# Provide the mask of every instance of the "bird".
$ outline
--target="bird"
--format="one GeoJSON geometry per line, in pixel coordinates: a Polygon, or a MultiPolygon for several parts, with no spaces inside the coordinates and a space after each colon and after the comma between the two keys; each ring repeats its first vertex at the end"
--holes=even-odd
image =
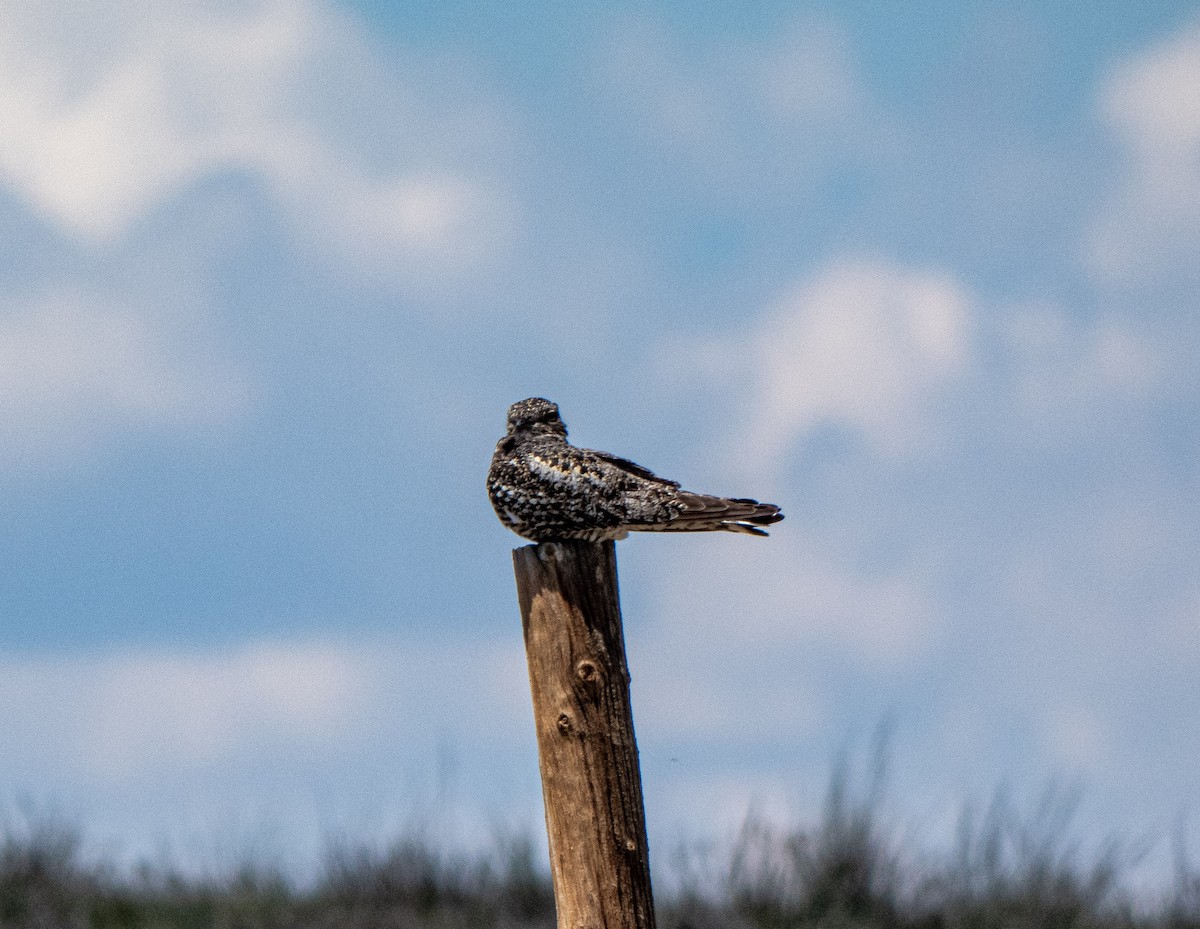
{"type": "Polygon", "coordinates": [[[746,498],[727,498],[689,492],[634,462],[612,454],[573,446],[567,439],[567,430],[556,403],[537,396],[514,403],[508,411],[506,433],[497,443],[488,474],[486,490],[500,521],[519,536],[535,542],[574,540],[596,542],[625,539],[631,531],[727,531],[766,536],[766,526],[784,519],[780,507],[746,498]]]}

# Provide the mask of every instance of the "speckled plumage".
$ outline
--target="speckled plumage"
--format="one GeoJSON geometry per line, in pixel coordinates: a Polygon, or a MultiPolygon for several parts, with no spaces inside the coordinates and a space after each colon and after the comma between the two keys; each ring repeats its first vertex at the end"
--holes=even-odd
{"type": "Polygon", "coordinates": [[[488,475],[488,494],[500,520],[517,534],[536,542],[569,539],[596,541],[624,539],[630,531],[732,531],[766,536],[764,527],[784,518],[778,507],[748,499],[716,497],[682,491],[678,483],[664,479],[631,461],[603,452],[573,447],[567,440],[567,430],[560,417],[557,405],[539,397],[516,402],[508,412],[507,433],[497,444],[488,475]]]}

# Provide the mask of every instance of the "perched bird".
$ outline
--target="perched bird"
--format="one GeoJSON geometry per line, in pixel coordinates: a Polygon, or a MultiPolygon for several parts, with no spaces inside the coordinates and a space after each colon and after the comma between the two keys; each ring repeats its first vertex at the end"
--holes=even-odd
{"type": "Polygon", "coordinates": [[[497,442],[487,480],[490,500],[501,521],[520,536],[536,542],[571,539],[598,541],[624,539],[630,531],[708,531],[723,530],[767,536],[763,527],[784,519],[779,507],[743,498],[724,498],[686,492],[677,483],[659,477],[634,462],[607,453],[571,446],[556,403],[540,398],[530,398],[513,404],[508,413],[506,435],[497,442]]]}

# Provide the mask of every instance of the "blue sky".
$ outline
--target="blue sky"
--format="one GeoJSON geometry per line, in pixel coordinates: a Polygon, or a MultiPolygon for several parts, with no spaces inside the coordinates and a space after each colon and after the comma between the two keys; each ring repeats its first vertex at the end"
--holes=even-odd
{"type": "Polygon", "coordinates": [[[621,543],[620,568],[652,843],[727,835],[751,806],[788,821],[816,808],[835,752],[892,720],[895,815],[920,833],[943,835],[960,808],[1006,782],[1034,797],[1052,776],[1085,785],[1084,831],[1167,832],[1200,801],[1200,611],[1197,443],[1200,262],[1200,23],[1191,4],[927,4],[911,12],[876,3],[561,7],[212,0],[198,3],[8,4],[0,20],[0,367],[0,743],[0,804],[61,806],[118,855],[171,846],[183,854],[264,834],[295,851],[330,833],[383,833],[425,815],[449,841],[471,843],[500,823],[538,828],[540,794],[509,552],[519,541],[494,520],[481,485],[508,403],[533,394],[556,399],[577,442],[625,454],[696,489],[775,500],[789,516],[770,538],[647,538],[621,543]]]}

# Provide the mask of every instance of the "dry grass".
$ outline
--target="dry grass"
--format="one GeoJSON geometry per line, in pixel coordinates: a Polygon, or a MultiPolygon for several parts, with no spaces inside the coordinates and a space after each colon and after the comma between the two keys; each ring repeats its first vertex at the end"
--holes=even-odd
{"type": "MultiPolygon", "coordinates": [[[[1200,929],[1200,876],[1178,841],[1175,884],[1150,906],[1129,875],[1145,844],[1112,842],[1090,853],[1071,836],[1076,795],[1053,789],[1025,812],[1001,793],[983,810],[964,813],[955,845],[933,856],[907,849],[881,816],[883,765],[878,761],[865,786],[854,789],[845,764],[835,770],[822,816],[808,827],[785,829],[750,816],[729,848],[677,856],[674,866],[678,895],[658,902],[664,929],[787,929],[791,927],[888,927],[916,929],[1200,929]]],[[[84,857],[79,833],[60,817],[19,817],[0,823],[0,926],[27,929],[225,927],[290,927],[482,929],[548,929],[555,924],[549,877],[538,868],[534,842],[522,837],[500,840],[490,853],[450,855],[418,834],[381,846],[332,844],[317,875],[301,884],[270,866],[242,863],[220,876],[195,877],[159,864],[122,871],[84,857]]]]}

